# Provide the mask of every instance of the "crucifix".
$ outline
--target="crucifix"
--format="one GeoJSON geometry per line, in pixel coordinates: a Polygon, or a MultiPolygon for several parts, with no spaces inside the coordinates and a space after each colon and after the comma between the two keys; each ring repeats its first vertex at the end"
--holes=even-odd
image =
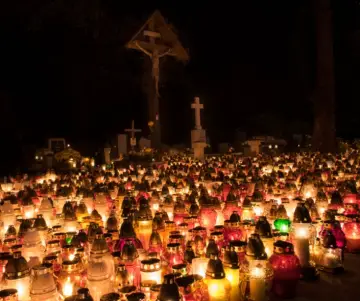
{"type": "Polygon", "coordinates": [[[195,112],[195,129],[200,130],[202,129],[201,123],[201,119],[200,110],[204,108],[204,105],[200,103],[200,101],[199,97],[195,97],[194,101],[195,102],[191,104],[191,108],[193,108],[195,112]]]}
{"type": "Polygon", "coordinates": [[[192,146],[194,153],[194,158],[200,160],[204,160],[204,149],[206,146],[206,132],[203,128],[202,130],[201,121],[201,114],[200,116],[201,109],[204,109],[204,105],[200,103],[200,101],[199,97],[195,97],[194,100],[195,101],[191,104],[191,108],[194,109],[195,113],[195,127],[196,128],[191,131],[191,138],[192,146]]]}
{"type": "Polygon", "coordinates": [[[151,68],[152,88],[148,91],[149,113],[149,125],[152,132],[151,137],[152,148],[161,148],[161,132],[159,110],[160,112],[159,101],[160,94],[159,91],[160,69],[160,59],[166,56],[172,56],[182,61],[187,61],[189,58],[187,51],[182,47],[177,37],[165,20],[159,11],[155,11],[153,14],[135,36],[125,45],[129,48],[139,50],[151,59],[151,68]]]}
{"type": "Polygon", "coordinates": [[[131,129],[125,129],[125,132],[129,132],[131,133],[130,142],[131,147],[134,151],[134,147],[136,146],[136,140],[135,133],[137,132],[141,132],[141,129],[135,129],[134,122],[134,120],[132,120],[132,125],[131,129]]]}

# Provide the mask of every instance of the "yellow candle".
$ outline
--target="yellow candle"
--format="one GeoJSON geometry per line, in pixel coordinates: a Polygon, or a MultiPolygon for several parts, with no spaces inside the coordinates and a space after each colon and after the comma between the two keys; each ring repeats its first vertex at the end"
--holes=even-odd
{"type": "Polygon", "coordinates": [[[208,289],[210,298],[210,301],[229,301],[230,297],[231,285],[228,279],[224,278],[222,279],[205,279],[204,282],[208,285],[208,289]]]}
{"type": "Polygon", "coordinates": [[[232,268],[226,267],[225,270],[226,278],[230,281],[231,287],[230,301],[238,301],[240,298],[240,293],[239,280],[240,276],[239,269],[237,268],[232,268]]]}

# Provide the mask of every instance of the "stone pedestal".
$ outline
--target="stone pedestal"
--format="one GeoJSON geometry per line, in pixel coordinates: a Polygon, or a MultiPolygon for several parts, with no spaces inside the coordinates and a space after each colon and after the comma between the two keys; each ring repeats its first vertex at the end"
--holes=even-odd
{"type": "Polygon", "coordinates": [[[203,129],[195,129],[191,131],[191,135],[192,147],[194,151],[194,158],[200,160],[204,160],[204,149],[206,146],[206,131],[203,129]]]}

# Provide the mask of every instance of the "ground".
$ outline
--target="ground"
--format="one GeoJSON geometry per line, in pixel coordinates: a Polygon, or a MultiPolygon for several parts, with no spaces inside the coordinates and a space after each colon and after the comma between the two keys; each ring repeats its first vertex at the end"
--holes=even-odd
{"type": "MultiPolygon", "coordinates": [[[[308,283],[304,282],[300,282],[298,289],[298,293],[296,298],[291,300],[298,301],[333,301],[337,300],[342,301],[352,301],[359,300],[360,296],[360,254],[346,254],[345,261],[345,272],[340,275],[333,275],[325,273],[321,273],[319,281],[308,283]]],[[[271,298],[272,301],[281,300],[276,298],[271,298]]]]}

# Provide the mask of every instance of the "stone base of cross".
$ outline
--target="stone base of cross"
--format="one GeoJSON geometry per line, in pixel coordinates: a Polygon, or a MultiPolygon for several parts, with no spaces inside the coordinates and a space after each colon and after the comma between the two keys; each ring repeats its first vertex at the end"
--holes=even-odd
{"type": "Polygon", "coordinates": [[[192,146],[194,153],[194,159],[203,160],[204,160],[204,150],[207,144],[206,143],[206,131],[203,129],[198,130],[196,129],[191,131],[191,136],[192,146]]]}

